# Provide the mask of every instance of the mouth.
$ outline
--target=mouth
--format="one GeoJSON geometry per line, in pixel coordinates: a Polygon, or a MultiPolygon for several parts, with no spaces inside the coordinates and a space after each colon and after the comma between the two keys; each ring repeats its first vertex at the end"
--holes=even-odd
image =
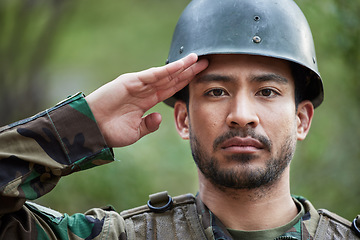
{"type": "Polygon", "coordinates": [[[234,137],[224,141],[220,146],[221,150],[223,150],[230,153],[243,154],[248,154],[255,153],[265,148],[263,144],[258,140],[250,137],[244,137],[246,138],[240,137],[234,137]]]}

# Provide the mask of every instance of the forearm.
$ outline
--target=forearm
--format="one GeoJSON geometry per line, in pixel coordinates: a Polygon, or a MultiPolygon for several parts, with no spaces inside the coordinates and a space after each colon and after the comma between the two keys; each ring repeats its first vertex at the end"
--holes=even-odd
{"type": "Polygon", "coordinates": [[[35,199],[49,192],[56,184],[61,177],[76,171],[82,170],[107,163],[113,160],[111,149],[107,147],[90,109],[81,94],[78,94],[65,100],[54,107],[35,116],[4,127],[0,129],[0,214],[17,210],[25,199],[35,199]],[[9,203],[4,209],[5,202],[9,203]]]}

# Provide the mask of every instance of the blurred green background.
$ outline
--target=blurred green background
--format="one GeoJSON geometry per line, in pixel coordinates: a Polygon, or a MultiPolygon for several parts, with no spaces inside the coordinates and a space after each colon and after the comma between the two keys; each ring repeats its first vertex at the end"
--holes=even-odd
{"type": "MultiPolygon", "coordinates": [[[[32,115],[79,91],[88,94],[103,84],[126,72],[138,71],[165,63],[173,31],[179,16],[190,0],[107,0],[102,2],[93,0],[0,0],[0,124],[3,125],[32,115]]],[[[313,32],[319,66],[325,84],[325,101],[315,112],[315,117],[309,137],[298,145],[297,152],[292,164],[292,193],[308,197],[317,208],[327,208],[349,219],[353,219],[360,211],[360,130],[358,126],[360,119],[360,14],[360,1],[324,0],[298,0],[297,2],[307,17],[313,32]]],[[[132,146],[115,150],[117,161],[111,164],[64,177],[51,193],[36,201],[42,204],[67,213],[83,212],[90,208],[111,204],[119,211],[146,203],[149,194],[165,190],[174,195],[190,192],[195,194],[198,189],[196,171],[187,142],[180,139],[175,130],[171,108],[159,103],[154,110],[162,113],[164,120],[159,131],[142,139],[132,146]]]]}

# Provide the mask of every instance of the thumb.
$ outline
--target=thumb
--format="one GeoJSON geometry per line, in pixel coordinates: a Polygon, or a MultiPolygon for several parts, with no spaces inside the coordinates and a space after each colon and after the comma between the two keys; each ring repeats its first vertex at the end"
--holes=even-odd
{"type": "Polygon", "coordinates": [[[140,125],[140,138],[144,136],[157,130],[159,127],[162,120],[160,113],[151,113],[143,118],[142,121],[140,125]]]}

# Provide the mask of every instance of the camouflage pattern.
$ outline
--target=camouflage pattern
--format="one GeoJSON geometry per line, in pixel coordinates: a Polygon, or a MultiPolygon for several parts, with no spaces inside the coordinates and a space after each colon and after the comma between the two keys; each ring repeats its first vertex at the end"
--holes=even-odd
{"type": "Polygon", "coordinates": [[[77,171],[108,163],[114,160],[112,151],[106,144],[93,116],[81,92],[61,102],[54,107],[27,119],[0,128],[0,239],[48,239],[43,237],[51,232],[55,233],[56,238],[67,239],[84,239],[80,236],[91,236],[96,229],[101,229],[100,224],[96,219],[84,215],[64,216],[60,218],[58,227],[61,231],[42,228],[53,220],[43,216],[23,203],[28,199],[35,199],[47,193],[53,189],[61,177],[77,171]],[[78,237],[64,237],[63,230],[69,235],[74,234],[78,237]],[[20,224],[25,231],[21,233],[17,230],[20,224]],[[6,229],[11,230],[9,235],[5,238],[6,229]],[[79,228],[81,226],[81,234],[73,230],[79,228]],[[27,237],[19,237],[23,233],[28,234],[27,237]],[[16,227],[15,230],[9,227],[16,227]],[[82,225],[87,225],[86,229],[82,225]]]}
{"type": "MultiPolygon", "coordinates": [[[[61,177],[75,172],[108,163],[114,161],[112,150],[107,147],[90,109],[81,92],[61,102],[54,107],[29,118],[4,127],[0,128],[0,239],[71,239],[75,240],[96,239],[133,239],[127,234],[130,230],[123,216],[118,213],[111,208],[98,208],[92,209],[83,214],[76,214],[69,216],[27,201],[40,197],[52,190],[61,177]]],[[[189,217],[193,223],[197,222],[200,226],[197,230],[208,239],[217,240],[228,240],[232,238],[226,228],[218,219],[201,201],[199,197],[195,199],[192,195],[193,215],[189,217]]],[[[305,214],[295,225],[276,239],[299,239],[308,240],[313,239],[318,226],[319,215],[310,202],[301,197],[295,197],[303,206],[305,214]]],[[[187,226],[178,226],[178,222],[174,222],[172,229],[183,229],[187,226]]],[[[155,233],[150,239],[163,239],[155,233]]],[[[160,219],[169,212],[155,215],[160,219]]],[[[189,239],[189,233],[187,236],[179,239],[189,239]]],[[[184,208],[189,209],[188,205],[183,205],[184,208]]]]}

